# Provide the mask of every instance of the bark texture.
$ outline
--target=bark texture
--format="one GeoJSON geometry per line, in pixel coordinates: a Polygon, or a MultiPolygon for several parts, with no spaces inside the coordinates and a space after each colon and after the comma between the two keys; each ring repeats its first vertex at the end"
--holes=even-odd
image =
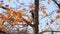
{"type": "Polygon", "coordinates": [[[35,6],[34,17],[34,24],[33,31],[34,29],[34,34],[38,34],[39,31],[38,26],[39,24],[38,17],[39,19],[38,15],[39,5],[39,0],[35,0],[35,6]]]}

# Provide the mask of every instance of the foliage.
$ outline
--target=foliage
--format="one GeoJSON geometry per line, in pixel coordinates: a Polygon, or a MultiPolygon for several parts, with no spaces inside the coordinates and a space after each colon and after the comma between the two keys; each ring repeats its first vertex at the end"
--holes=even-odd
{"type": "MultiPolygon", "coordinates": [[[[5,9],[5,12],[4,13],[0,13],[0,29],[2,29],[6,27],[3,25],[4,22],[8,22],[9,24],[12,25],[13,28],[15,27],[14,25],[18,25],[18,23],[21,23],[22,22],[23,24],[22,25],[25,27],[26,26],[30,25],[31,27],[34,27],[35,24],[31,24],[34,23],[34,21],[32,17],[33,15],[31,14],[31,15],[28,15],[27,13],[24,13],[26,9],[26,8],[23,7],[23,9],[21,10],[21,8],[22,6],[21,5],[26,6],[24,3],[19,3],[19,0],[16,0],[17,3],[19,3],[19,6],[17,6],[17,4],[14,3],[16,5],[16,8],[17,10],[13,9],[12,7],[9,8],[9,5],[5,5],[4,7],[3,4],[0,4],[0,8],[2,8],[5,9]],[[25,16],[29,19],[25,20],[24,17],[25,16]],[[28,22],[26,23],[26,22],[28,22]],[[19,9],[20,8],[20,9],[19,9]],[[25,24],[24,24],[25,23],[25,24]],[[32,26],[31,25],[32,25],[32,26]]],[[[60,18],[60,15],[59,15],[60,14],[60,9],[59,9],[56,11],[57,15],[54,17],[57,18],[54,20],[54,19],[51,19],[52,16],[51,16],[53,14],[54,11],[51,12],[51,13],[48,14],[46,10],[47,8],[44,5],[41,5],[39,6],[39,11],[41,11],[43,14],[41,19],[43,19],[43,18],[48,17],[50,19],[50,21],[46,23],[49,26],[49,23],[52,24],[55,22],[55,20],[59,19],[60,18]],[[51,16],[51,17],[50,17],[51,16]]],[[[35,10],[34,10],[36,6],[35,6],[35,4],[26,5],[30,8],[28,9],[30,11],[33,10],[34,15],[35,14],[35,10]]],[[[47,3],[50,4],[51,0],[48,0],[47,3]]],[[[12,0],[8,0],[9,3],[12,3],[12,0]]],[[[9,32],[9,29],[6,30],[6,32],[9,32]]],[[[45,29],[45,31],[49,31],[48,29],[45,29]]],[[[1,2],[4,2],[4,0],[1,0],[1,2]]],[[[35,15],[35,16],[37,16],[35,15]]],[[[42,1],[42,0],[41,0],[42,1]]],[[[37,8],[36,8],[37,9],[37,8]]],[[[39,16],[39,15],[38,15],[39,16]]],[[[47,21],[48,21],[48,20],[47,21]]],[[[39,24],[40,25],[40,24],[39,24]]]]}

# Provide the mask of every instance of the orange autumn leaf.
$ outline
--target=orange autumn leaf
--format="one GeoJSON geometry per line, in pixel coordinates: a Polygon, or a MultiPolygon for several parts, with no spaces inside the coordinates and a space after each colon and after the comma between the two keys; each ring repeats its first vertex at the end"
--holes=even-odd
{"type": "Polygon", "coordinates": [[[4,26],[0,26],[0,29],[4,28],[2,27],[4,26]]]}
{"type": "Polygon", "coordinates": [[[5,21],[6,19],[5,15],[4,17],[3,15],[1,19],[5,21]]]}
{"type": "Polygon", "coordinates": [[[44,5],[40,5],[42,6],[39,6],[40,11],[41,10],[45,10],[46,9],[44,5]]]}
{"type": "Polygon", "coordinates": [[[58,14],[56,17],[56,19],[59,19],[60,17],[58,14]]]}
{"type": "Polygon", "coordinates": [[[13,16],[17,17],[15,16],[17,16],[17,12],[15,10],[13,13],[13,16]]]}
{"type": "Polygon", "coordinates": [[[4,21],[1,19],[0,20],[0,25],[2,25],[4,21]]]}
{"type": "Polygon", "coordinates": [[[13,10],[10,10],[10,15],[13,16],[13,10]]]}
{"type": "Polygon", "coordinates": [[[0,18],[1,17],[4,15],[0,14],[0,18]]]}
{"type": "Polygon", "coordinates": [[[50,30],[46,29],[45,28],[45,32],[48,32],[50,30]]]}
{"type": "Polygon", "coordinates": [[[6,12],[10,15],[9,18],[15,15],[12,13],[15,11],[13,10],[6,10],[6,12]]]}
{"type": "Polygon", "coordinates": [[[32,19],[28,16],[28,22],[32,23],[32,19]]]}
{"type": "Polygon", "coordinates": [[[29,25],[27,24],[22,24],[24,27],[29,25]]]}
{"type": "Polygon", "coordinates": [[[59,10],[58,8],[57,13],[60,13],[60,9],[59,10]]]}
{"type": "Polygon", "coordinates": [[[19,22],[23,22],[24,21],[23,18],[19,18],[19,22]]]}
{"type": "Polygon", "coordinates": [[[9,18],[10,15],[6,14],[5,17],[8,18],[9,18]]]}
{"type": "Polygon", "coordinates": [[[28,7],[31,9],[33,9],[35,6],[36,5],[32,4],[28,7]]]}
{"type": "Polygon", "coordinates": [[[32,23],[32,19],[27,20],[31,23],[32,23]]]}
{"type": "Polygon", "coordinates": [[[13,18],[15,24],[18,24],[18,20],[15,18],[13,18]]]}
{"type": "Polygon", "coordinates": [[[51,24],[55,21],[51,19],[50,24],[51,24]]]}
{"type": "Polygon", "coordinates": [[[7,29],[5,30],[6,34],[8,34],[9,33],[9,29],[7,29]]]}
{"type": "Polygon", "coordinates": [[[3,21],[1,20],[0,20],[0,24],[1,26],[3,21]]]}
{"type": "MultiPolygon", "coordinates": [[[[19,23],[17,22],[23,22],[24,21],[22,16],[27,16],[28,17],[26,13],[23,14],[21,9],[20,9],[16,12],[17,11],[10,9],[12,10],[6,10],[6,12],[7,14],[3,16],[1,13],[0,16],[2,16],[2,18],[0,18],[6,22],[8,22],[13,25],[12,23],[17,24],[19,23]]],[[[30,22],[32,22],[32,20],[30,19],[27,20],[30,22]]]]}
{"type": "Polygon", "coordinates": [[[22,18],[22,10],[18,10],[17,15],[18,18],[22,18]]]}
{"type": "Polygon", "coordinates": [[[0,22],[0,25],[2,25],[2,22],[0,22]]]}

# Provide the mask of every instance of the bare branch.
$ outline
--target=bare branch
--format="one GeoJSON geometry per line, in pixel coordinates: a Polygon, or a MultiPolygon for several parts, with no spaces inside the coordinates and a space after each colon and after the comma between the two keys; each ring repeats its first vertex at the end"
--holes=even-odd
{"type": "Polygon", "coordinates": [[[0,29],[0,33],[6,34],[6,32],[1,30],[0,29]]]}
{"type": "Polygon", "coordinates": [[[53,1],[58,5],[58,3],[54,0],[53,1]]]}
{"type": "Polygon", "coordinates": [[[60,31],[44,31],[40,33],[49,32],[60,32],[60,31]]]}
{"type": "Polygon", "coordinates": [[[43,31],[38,34],[40,34],[46,32],[60,32],[60,31],[43,31]]]}
{"type": "Polygon", "coordinates": [[[35,25],[33,24],[32,24],[26,20],[24,19],[23,19],[27,24],[33,27],[35,25]]]}
{"type": "Polygon", "coordinates": [[[53,0],[58,6],[60,10],[60,4],[59,4],[54,0],[53,0]]]}
{"type": "Polygon", "coordinates": [[[10,9],[5,7],[1,5],[0,4],[0,8],[2,8],[6,10],[10,10],[10,9]]]}
{"type": "Polygon", "coordinates": [[[41,20],[46,17],[47,17],[53,14],[54,11],[52,11],[49,15],[45,16],[40,19],[41,20]]]}

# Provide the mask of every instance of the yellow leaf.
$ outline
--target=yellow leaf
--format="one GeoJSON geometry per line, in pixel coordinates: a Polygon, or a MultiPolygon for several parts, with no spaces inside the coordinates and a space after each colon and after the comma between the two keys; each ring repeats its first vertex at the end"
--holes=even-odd
{"type": "Polygon", "coordinates": [[[11,0],[7,0],[11,3],[13,1],[11,0]]]}
{"type": "Polygon", "coordinates": [[[44,10],[42,11],[44,16],[47,16],[46,10],[44,10]]]}

